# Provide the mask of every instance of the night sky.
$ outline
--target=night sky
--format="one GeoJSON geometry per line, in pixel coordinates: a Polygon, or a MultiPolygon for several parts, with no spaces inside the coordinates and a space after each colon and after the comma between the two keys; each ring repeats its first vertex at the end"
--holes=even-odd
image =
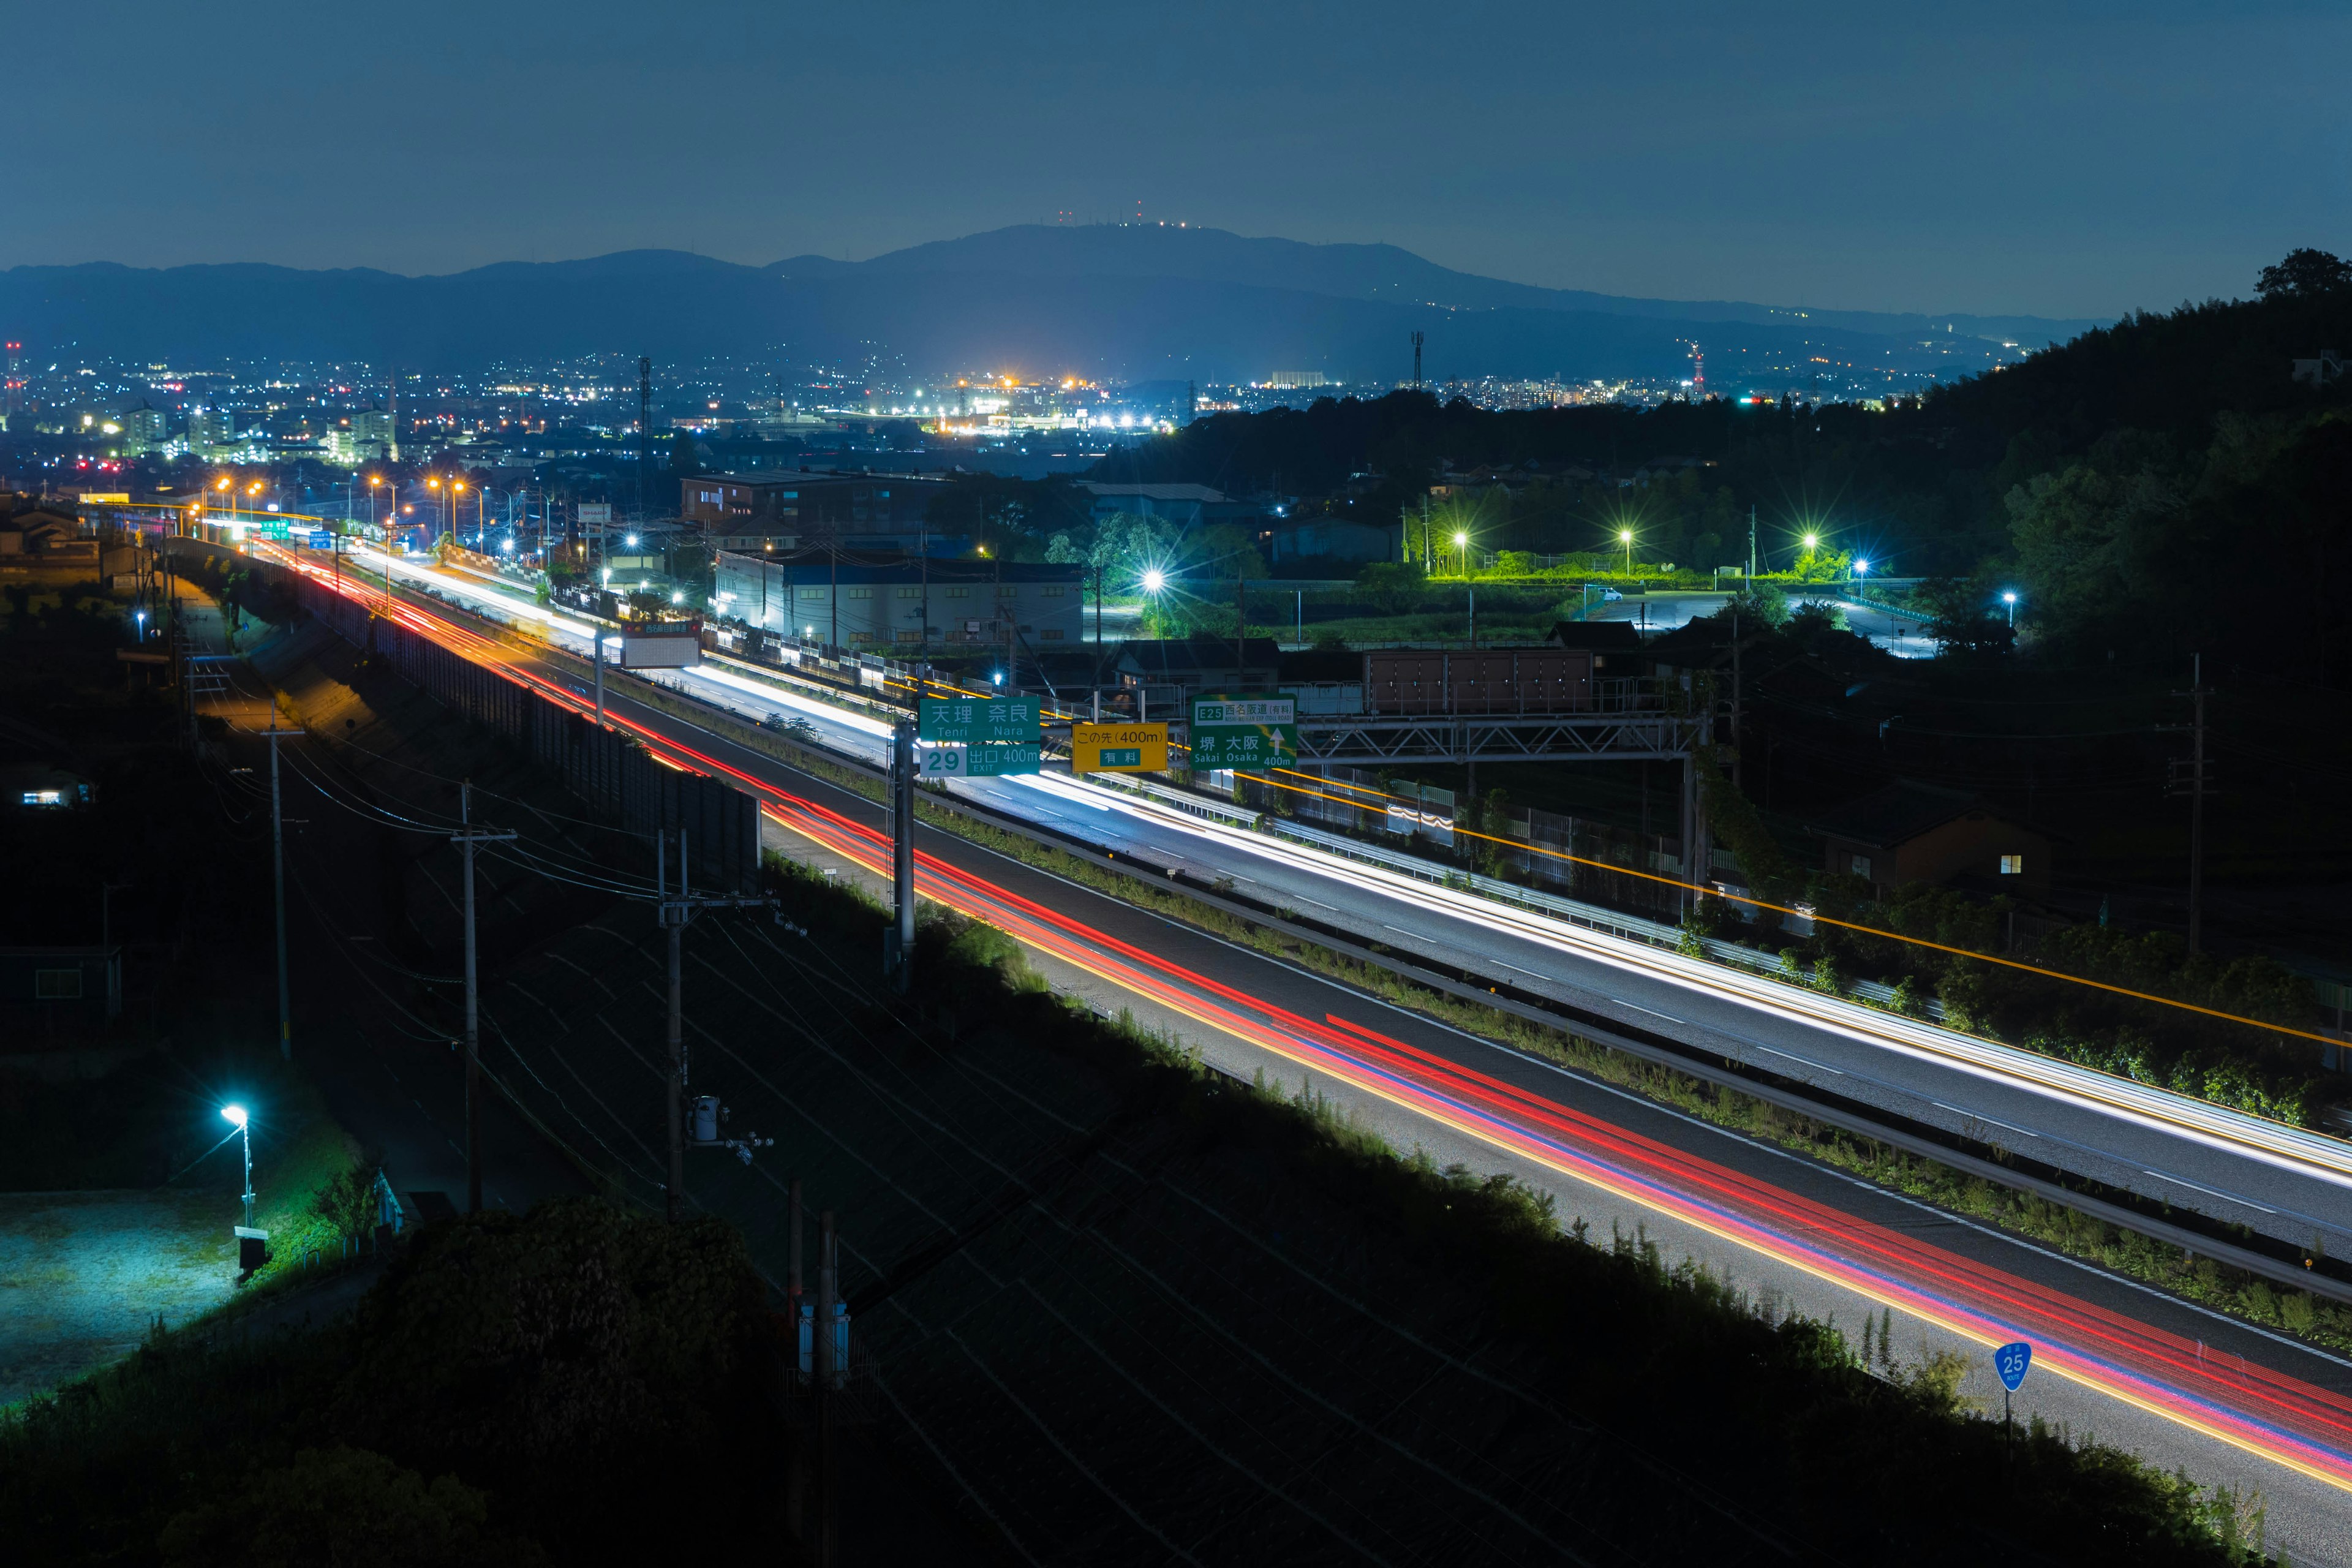
{"type": "Polygon", "coordinates": [[[1391,241],[1453,267],[1533,283],[1656,297],[2090,317],[2250,291],[2256,269],[2298,244],[2352,251],[2346,99],[2352,10],[2339,4],[1617,5],[1520,4],[942,5],[279,4],[136,0],[100,6],[10,0],[0,264],[110,260],[146,266],[231,259],[423,272],[663,246],[755,264],[809,251],[849,258],[1020,221],[1168,219],[1313,241],[1391,241]]]}

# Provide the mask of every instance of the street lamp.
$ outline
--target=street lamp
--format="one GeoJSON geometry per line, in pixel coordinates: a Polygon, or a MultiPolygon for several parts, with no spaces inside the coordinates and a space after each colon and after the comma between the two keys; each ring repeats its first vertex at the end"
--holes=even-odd
{"type": "Polygon", "coordinates": [[[1466,548],[1469,537],[1465,531],[1456,531],[1452,538],[1457,551],[1457,559],[1461,565],[1462,574],[1466,579],[1467,574],[1466,548]]]}
{"type": "Polygon", "coordinates": [[[243,1205],[245,1228],[252,1228],[255,1194],[252,1189],[249,1117],[246,1109],[239,1105],[232,1104],[221,1108],[220,1114],[242,1134],[244,1161],[244,1182],[243,1205]]]}
{"type": "Polygon", "coordinates": [[[1146,569],[1142,576],[1142,585],[1148,594],[1157,595],[1165,587],[1166,580],[1165,574],[1157,568],[1146,569]]]}
{"type": "Polygon", "coordinates": [[[2001,593],[2001,598],[2007,608],[2008,623],[2013,628],[2014,623],[2015,608],[2019,596],[2015,591],[2011,590],[2001,593]]]}
{"type": "Polygon", "coordinates": [[[1631,547],[1634,535],[1631,529],[1620,529],[1619,537],[1625,549],[1625,574],[1630,578],[1633,574],[1632,570],[1631,547]]]}

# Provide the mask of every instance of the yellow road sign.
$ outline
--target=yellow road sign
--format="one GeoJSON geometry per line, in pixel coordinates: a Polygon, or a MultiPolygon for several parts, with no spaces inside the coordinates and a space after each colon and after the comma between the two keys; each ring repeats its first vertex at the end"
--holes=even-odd
{"type": "Polygon", "coordinates": [[[1099,771],[1136,773],[1165,771],[1168,766],[1169,726],[1164,723],[1077,723],[1073,725],[1073,772],[1079,773],[1099,771]]]}

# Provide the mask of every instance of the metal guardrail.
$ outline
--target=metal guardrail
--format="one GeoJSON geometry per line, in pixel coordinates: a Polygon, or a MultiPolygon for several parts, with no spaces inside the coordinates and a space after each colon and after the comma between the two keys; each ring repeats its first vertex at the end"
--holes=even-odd
{"type": "MultiPolygon", "coordinates": [[[[1444,886],[1646,945],[1683,951],[1682,929],[1498,879],[1276,816],[1227,805],[1140,777],[1090,774],[1087,779],[1099,786],[1148,798],[1193,816],[1268,833],[1363,864],[1374,865],[1435,885],[1444,886]]],[[[1703,939],[1704,955],[1713,961],[1797,984],[1806,984],[1790,973],[1778,953],[1713,937],[1703,939]]],[[[1891,1010],[1896,998],[1894,988],[1876,982],[1859,980],[1847,983],[1843,994],[1891,1010]]],[[[1931,1021],[1944,1022],[1943,1005],[1930,998],[1924,1006],[1931,1021]]]]}

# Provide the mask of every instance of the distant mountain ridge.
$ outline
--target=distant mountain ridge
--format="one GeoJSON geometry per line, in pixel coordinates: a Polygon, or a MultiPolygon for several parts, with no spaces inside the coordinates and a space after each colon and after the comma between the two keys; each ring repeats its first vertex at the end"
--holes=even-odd
{"type": "Polygon", "coordinates": [[[1916,332],[2008,339],[2030,349],[2063,342],[2109,322],[2100,320],[1922,312],[1893,313],[1711,300],[1666,300],[1544,288],[1457,271],[1388,244],[1313,244],[1276,237],[1250,237],[1214,228],[1156,225],[1023,226],[911,247],[855,264],[808,255],[776,262],[766,269],[784,277],[837,277],[858,269],[899,274],[982,271],[1048,276],[1171,277],[1454,309],[1538,309],[1696,321],[1722,321],[1780,326],[1808,320],[1824,328],[1905,336],[1916,332]]]}
{"type": "Polygon", "coordinates": [[[219,359],[349,361],[451,370],[642,351],[667,363],[715,356],[778,358],[898,381],[971,371],[1210,381],[1259,380],[1273,371],[1318,371],[1338,382],[1396,382],[1410,373],[1409,333],[1425,331],[1429,377],[1672,378],[1687,372],[1690,342],[1703,341],[1714,388],[1802,386],[1816,364],[1949,372],[1979,369],[2004,357],[1983,338],[2062,342],[2086,323],[1790,310],[1748,304],[1635,300],[1528,286],[1455,272],[1391,245],[1317,245],[1161,226],[1014,226],[846,262],[809,256],[751,268],[678,250],[644,249],[555,263],[502,262],[455,274],[413,278],[369,268],[304,270],[250,263],[142,269],[109,263],[0,271],[0,330],[37,355],[57,353],[202,363],[219,359]]]}

